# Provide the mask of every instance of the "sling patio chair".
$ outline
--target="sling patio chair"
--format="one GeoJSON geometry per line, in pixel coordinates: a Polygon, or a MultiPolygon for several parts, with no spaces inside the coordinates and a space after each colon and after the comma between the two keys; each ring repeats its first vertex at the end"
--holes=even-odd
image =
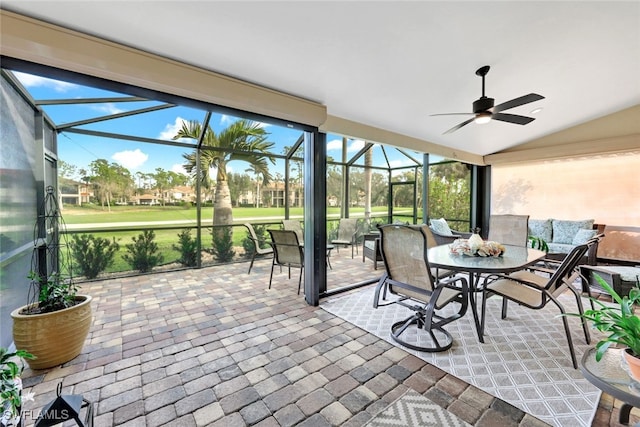
{"type": "MultiPolygon", "coordinates": [[[[493,295],[502,296],[502,307],[501,318],[505,319],[507,315],[507,307],[508,301],[512,301],[524,307],[536,310],[545,308],[550,301],[557,306],[560,311],[572,361],[573,367],[577,369],[577,361],[565,309],[558,297],[563,293],[568,290],[574,295],[580,316],[584,313],[580,294],[573,284],[576,268],[580,260],[589,249],[589,245],[595,243],[593,238],[589,243],[575,246],[549,278],[537,273],[531,268],[504,275],[500,274],[492,274],[485,277],[483,289],[483,297],[481,315],[481,329],[484,333],[487,299],[493,295]]],[[[587,345],[591,342],[586,319],[581,318],[582,325],[587,345]]]]}
{"type": "Polygon", "coordinates": [[[260,256],[264,255],[273,254],[273,249],[270,245],[267,247],[262,248],[262,244],[266,243],[264,240],[262,241],[258,238],[255,231],[253,227],[250,223],[245,223],[244,226],[248,229],[249,233],[249,237],[253,243],[254,248],[248,272],[247,274],[250,274],[256,256],[260,256]]]}
{"type": "Polygon", "coordinates": [[[351,246],[352,260],[354,257],[354,246],[357,254],[358,253],[357,236],[358,232],[358,228],[357,219],[353,218],[341,218],[339,221],[338,231],[338,235],[336,239],[331,240],[331,244],[336,245],[338,252],[340,246],[351,246]]]}
{"type": "Polygon", "coordinates": [[[301,245],[303,245],[304,239],[304,234],[303,229],[299,220],[282,220],[283,229],[286,230],[290,230],[295,232],[297,236],[298,240],[301,245]]]}
{"type": "Polygon", "coordinates": [[[528,243],[528,225],[529,215],[515,215],[508,214],[504,215],[490,215],[488,238],[489,241],[494,241],[506,245],[510,245],[526,247],[528,243]]]}
{"type": "Polygon", "coordinates": [[[291,278],[291,267],[299,268],[300,272],[298,284],[298,295],[300,292],[301,283],[304,266],[304,255],[303,248],[299,243],[296,232],[289,230],[270,230],[269,231],[272,240],[271,244],[274,251],[269,283],[269,289],[271,288],[274,269],[276,265],[288,267],[288,277],[291,278]]]}
{"type": "Polygon", "coordinates": [[[450,333],[443,328],[446,324],[462,317],[466,312],[468,304],[468,283],[465,277],[457,276],[439,280],[434,279],[427,258],[427,239],[420,227],[392,224],[378,227],[381,233],[380,244],[385,271],[376,288],[373,304],[374,308],[395,304],[399,304],[413,311],[413,315],[404,320],[394,323],[391,327],[391,337],[400,344],[414,350],[429,352],[445,351],[453,345],[453,339],[450,333]],[[453,302],[459,307],[446,317],[439,314],[440,310],[453,302]],[[403,337],[408,335],[415,336],[415,341],[409,342],[403,337]],[[403,334],[414,327],[416,334],[411,333],[403,334]],[[387,293],[393,295],[387,302],[387,293]],[[426,333],[419,333],[422,329],[426,333]]]}

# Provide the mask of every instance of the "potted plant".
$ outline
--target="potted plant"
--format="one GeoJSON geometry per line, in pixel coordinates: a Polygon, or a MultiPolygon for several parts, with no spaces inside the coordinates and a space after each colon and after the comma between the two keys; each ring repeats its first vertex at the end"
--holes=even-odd
{"type": "Polygon", "coordinates": [[[20,376],[24,369],[24,364],[21,359],[33,359],[34,356],[23,350],[18,350],[11,352],[4,348],[0,347],[0,397],[2,403],[0,407],[0,425],[5,426],[16,426],[20,424],[21,412],[22,404],[23,400],[32,400],[32,392],[22,397],[22,382],[20,376]]]}
{"type": "Polygon", "coordinates": [[[32,257],[32,267],[29,275],[31,288],[27,305],[14,310],[11,314],[13,321],[13,336],[16,347],[35,355],[35,359],[27,361],[32,369],[44,369],[59,365],[73,359],[81,352],[91,324],[92,317],[90,296],[77,294],[78,289],[72,279],[71,256],[54,188],[50,186],[46,190],[46,194],[34,231],[34,249],[32,257]]]}
{"type": "Polygon", "coordinates": [[[584,318],[592,322],[594,328],[609,335],[596,344],[596,361],[600,361],[608,348],[614,343],[624,348],[624,355],[633,378],[640,381],[640,318],[634,314],[634,304],[640,302],[640,283],[630,290],[629,296],[620,297],[614,289],[595,273],[594,277],[597,281],[611,296],[615,306],[610,306],[596,299],[590,298],[598,307],[590,310],[586,310],[582,316],[574,313],[572,315],[584,318]]]}

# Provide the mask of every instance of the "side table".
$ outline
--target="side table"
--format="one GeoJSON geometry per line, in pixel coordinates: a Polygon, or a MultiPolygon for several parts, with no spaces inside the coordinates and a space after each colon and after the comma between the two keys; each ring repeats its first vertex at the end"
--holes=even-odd
{"type": "Polygon", "coordinates": [[[630,412],[633,407],[640,407],[640,383],[635,383],[623,367],[624,362],[622,358],[622,349],[608,349],[603,356],[599,363],[595,361],[595,348],[590,348],[583,356],[580,363],[580,369],[585,378],[591,383],[606,393],[624,402],[620,409],[619,420],[620,424],[628,424],[630,412]]]}

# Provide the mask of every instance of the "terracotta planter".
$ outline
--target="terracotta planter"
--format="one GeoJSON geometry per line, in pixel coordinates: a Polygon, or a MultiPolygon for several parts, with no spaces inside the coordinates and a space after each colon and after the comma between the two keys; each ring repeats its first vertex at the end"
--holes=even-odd
{"type": "Polygon", "coordinates": [[[11,313],[13,320],[13,336],[16,347],[29,352],[37,358],[26,361],[32,369],[44,369],[59,365],[69,361],[76,357],[81,352],[92,322],[91,297],[78,295],[75,300],[83,301],[72,307],[54,312],[42,314],[19,314],[26,307],[20,307],[11,313]]]}
{"type": "Polygon", "coordinates": [[[636,357],[631,354],[628,348],[624,350],[624,357],[627,364],[629,368],[630,373],[633,379],[640,382],[640,358],[636,357]]]}

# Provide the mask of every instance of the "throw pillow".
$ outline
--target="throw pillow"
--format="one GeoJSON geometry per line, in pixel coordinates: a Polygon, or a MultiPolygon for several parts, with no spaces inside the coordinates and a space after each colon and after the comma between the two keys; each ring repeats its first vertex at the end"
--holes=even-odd
{"type": "Polygon", "coordinates": [[[553,220],[553,243],[573,244],[573,239],[574,237],[580,229],[592,229],[593,227],[594,219],[577,221],[565,220],[553,220]]]}
{"type": "Polygon", "coordinates": [[[528,222],[529,235],[537,237],[542,239],[547,243],[551,242],[552,236],[552,220],[548,219],[542,220],[530,219],[528,222]]]}
{"type": "Polygon", "coordinates": [[[592,238],[596,235],[597,231],[598,230],[588,229],[580,229],[576,234],[573,239],[572,244],[575,245],[579,245],[586,244],[588,240],[592,238]]]}
{"type": "Polygon", "coordinates": [[[442,219],[431,219],[430,222],[431,226],[436,233],[443,235],[450,236],[454,235],[453,234],[447,222],[444,218],[440,218],[442,219]]]}

